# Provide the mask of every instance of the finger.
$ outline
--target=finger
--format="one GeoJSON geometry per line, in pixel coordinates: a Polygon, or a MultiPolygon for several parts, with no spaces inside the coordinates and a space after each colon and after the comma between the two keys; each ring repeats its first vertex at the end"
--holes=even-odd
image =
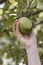
{"type": "Polygon", "coordinates": [[[17,22],[16,27],[16,35],[21,38],[22,36],[22,35],[19,30],[19,22],[17,22]]]}
{"type": "Polygon", "coordinates": [[[15,36],[16,34],[16,27],[18,20],[15,20],[14,24],[13,25],[13,30],[15,36]]]}
{"type": "Polygon", "coordinates": [[[16,29],[16,35],[20,41],[24,43],[25,41],[24,37],[23,36],[20,32],[19,29],[19,22],[17,22],[16,29]]]}

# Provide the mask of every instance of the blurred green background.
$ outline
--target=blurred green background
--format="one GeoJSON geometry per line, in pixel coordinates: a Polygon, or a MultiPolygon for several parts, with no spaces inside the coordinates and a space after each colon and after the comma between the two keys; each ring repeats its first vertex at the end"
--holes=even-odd
{"type": "Polygon", "coordinates": [[[43,65],[43,0],[0,0],[0,65],[28,65],[27,60],[27,56],[26,51],[21,44],[21,42],[14,36],[13,29],[13,25],[16,18],[21,18],[19,17],[25,16],[32,20],[32,22],[34,26],[34,28],[33,28],[36,34],[37,38],[37,42],[38,50],[41,62],[42,65],[43,65]]]}

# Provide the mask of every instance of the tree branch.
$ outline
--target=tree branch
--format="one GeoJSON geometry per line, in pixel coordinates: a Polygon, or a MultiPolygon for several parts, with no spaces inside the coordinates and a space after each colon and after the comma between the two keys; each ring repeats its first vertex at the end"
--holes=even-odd
{"type": "MultiPolygon", "coordinates": [[[[43,12],[43,10],[38,10],[38,11],[30,13],[25,13],[27,14],[22,15],[22,17],[25,16],[26,17],[30,17],[32,15],[36,15],[40,13],[41,12],[43,12]]],[[[19,19],[20,17],[21,16],[17,16],[16,19],[19,19]]]]}
{"type": "MultiPolygon", "coordinates": [[[[36,15],[40,13],[41,12],[43,12],[43,10],[40,10],[38,11],[27,14],[26,14],[22,16],[29,17],[32,15],[36,15]]],[[[38,25],[43,23],[43,20],[38,23],[34,25],[33,24],[33,28],[37,26],[38,25]]],[[[19,16],[15,19],[19,19],[21,17],[19,16]]]]}
{"type": "Polygon", "coordinates": [[[27,9],[30,8],[31,4],[33,0],[31,0],[29,4],[28,6],[27,4],[27,9]]]}
{"type": "Polygon", "coordinates": [[[34,28],[38,25],[43,24],[43,20],[33,25],[33,29],[34,28]]]}
{"type": "Polygon", "coordinates": [[[32,15],[36,15],[40,13],[41,12],[43,12],[43,10],[39,10],[35,12],[33,12],[28,14],[28,13],[24,15],[24,16],[28,17],[32,15]]]}

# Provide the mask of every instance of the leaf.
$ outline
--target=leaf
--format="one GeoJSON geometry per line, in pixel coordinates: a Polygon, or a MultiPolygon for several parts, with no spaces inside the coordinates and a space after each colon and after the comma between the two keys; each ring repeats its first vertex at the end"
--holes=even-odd
{"type": "Polygon", "coordinates": [[[39,30],[37,33],[38,33],[37,36],[38,34],[37,38],[38,36],[38,40],[43,41],[43,31],[39,30]]]}
{"type": "Polygon", "coordinates": [[[17,2],[14,1],[16,0],[9,0],[9,1],[13,7],[16,6],[17,6],[17,2]]]}
{"type": "Polygon", "coordinates": [[[7,18],[4,22],[4,29],[8,28],[6,29],[8,29],[12,27],[13,25],[14,20],[14,16],[9,16],[8,19],[7,18]]]}
{"type": "Polygon", "coordinates": [[[4,12],[3,13],[7,10],[9,9],[10,4],[7,0],[3,9],[4,12]]]}
{"type": "Polygon", "coordinates": [[[27,5],[27,0],[14,0],[18,2],[17,10],[17,14],[20,14],[20,12],[24,7],[25,9],[26,3],[27,5]]]}
{"type": "Polygon", "coordinates": [[[3,9],[0,9],[0,15],[4,14],[3,13],[3,9]]]}

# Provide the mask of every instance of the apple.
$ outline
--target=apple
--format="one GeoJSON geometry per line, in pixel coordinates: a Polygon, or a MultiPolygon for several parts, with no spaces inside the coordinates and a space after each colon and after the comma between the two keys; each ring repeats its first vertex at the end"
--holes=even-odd
{"type": "Polygon", "coordinates": [[[21,33],[25,34],[29,34],[31,32],[32,28],[32,20],[28,19],[30,18],[25,17],[21,17],[19,20],[19,29],[21,33]]]}

